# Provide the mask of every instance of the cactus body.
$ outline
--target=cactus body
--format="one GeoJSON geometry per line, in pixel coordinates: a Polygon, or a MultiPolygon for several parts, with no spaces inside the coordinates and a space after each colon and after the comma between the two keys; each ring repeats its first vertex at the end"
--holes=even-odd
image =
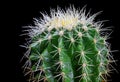
{"type": "Polygon", "coordinates": [[[103,32],[100,32],[102,24],[100,21],[100,23],[96,22],[93,21],[95,17],[98,13],[91,16],[85,15],[85,10],[83,9],[79,11],[78,11],[73,8],[69,8],[69,9],[65,11],[60,10],[56,11],[58,12],[52,11],[51,17],[47,16],[48,15],[43,15],[44,19],[42,20],[36,20],[35,23],[36,24],[35,29],[32,26],[32,30],[33,31],[29,32],[35,36],[32,36],[32,42],[29,46],[30,50],[30,55],[28,56],[29,66],[26,66],[25,68],[27,72],[26,73],[30,76],[31,76],[29,80],[31,82],[98,82],[107,81],[106,75],[108,74],[109,54],[109,50],[105,40],[106,40],[106,38],[100,34],[103,32]]]}

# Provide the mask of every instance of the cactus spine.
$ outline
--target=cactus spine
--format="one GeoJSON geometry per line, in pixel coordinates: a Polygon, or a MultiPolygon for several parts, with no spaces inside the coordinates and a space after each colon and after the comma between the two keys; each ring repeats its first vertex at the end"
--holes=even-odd
{"type": "Polygon", "coordinates": [[[65,11],[63,11],[59,7],[57,11],[53,10],[51,12],[51,16],[50,16],[43,14],[43,19],[35,19],[35,26],[30,26],[31,28],[30,34],[29,34],[32,38],[32,43],[29,45],[30,53],[27,57],[28,59],[24,66],[24,67],[26,71],[25,73],[29,75],[30,77],[29,81],[32,82],[98,82],[107,81],[107,79],[106,75],[108,75],[109,70],[108,66],[111,60],[110,59],[109,49],[107,44],[106,39],[102,33],[103,28],[101,28],[102,26],[102,22],[94,22],[94,18],[100,13],[97,13],[91,16],[89,16],[89,12],[86,16],[85,10],[84,8],[80,10],[76,10],[73,6],[73,8],[69,8],[65,11]]]}

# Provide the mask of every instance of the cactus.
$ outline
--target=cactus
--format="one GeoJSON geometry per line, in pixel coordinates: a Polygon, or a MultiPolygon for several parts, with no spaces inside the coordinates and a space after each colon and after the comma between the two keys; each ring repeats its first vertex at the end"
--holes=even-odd
{"type": "Polygon", "coordinates": [[[94,20],[97,15],[101,13],[101,12],[91,15],[90,14],[85,12],[85,7],[80,10],[75,9],[74,7],[69,7],[71,8],[66,9],[66,11],[59,8],[56,10],[51,10],[51,13],[49,17],[48,15],[42,13],[43,17],[43,19],[35,19],[35,26],[28,26],[32,29],[29,30],[29,36],[31,36],[32,40],[32,41],[28,46],[30,53],[27,54],[29,55],[25,55],[27,59],[27,60],[24,66],[25,71],[25,75],[29,75],[29,82],[102,82],[106,82],[107,80],[107,76],[111,70],[109,68],[110,62],[112,62],[110,52],[109,46],[107,42],[106,41],[108,37],[108,36],[103,32],[107,30],[107,28],[102,28],[103,24],[103,21],[101,21],[95,22],[94,20]]]}

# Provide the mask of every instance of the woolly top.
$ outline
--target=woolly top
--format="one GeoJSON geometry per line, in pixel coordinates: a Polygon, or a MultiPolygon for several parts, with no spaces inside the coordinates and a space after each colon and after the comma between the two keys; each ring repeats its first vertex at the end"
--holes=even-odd
{"type": "Polygon", "coordinates": [[[79,23],[85,26],[85,25],[90,24],[94,25],[94,26],[99,28],[103,25],[102,24],[101,22],[97,23],[99,22],[94,22],[95,17],[99,14],[102,12],[99,12],[92,15],[90,15],[90,12],[86,13],[86,10],[84,6],[82,9],[75,9],[75,7],[73,6],[68,8],[67,8],[64,10],[59,7],[58,6],[57,10],[51,9],[50,12],[51,12],[50,15],[43,13],[41,13],[43,17],[44,18],[38,18],[40,19],[36,18],[34,19],[35,21],[34,20],[35,26],[33,27],[32,25],[31,29],[32,27],[32,35],[39,34],[40,34],[46,30],[49,32],[54,28],[57,30],[61,29],[61,28],[69,30],[71,30],[79,24],[79,23]]]}

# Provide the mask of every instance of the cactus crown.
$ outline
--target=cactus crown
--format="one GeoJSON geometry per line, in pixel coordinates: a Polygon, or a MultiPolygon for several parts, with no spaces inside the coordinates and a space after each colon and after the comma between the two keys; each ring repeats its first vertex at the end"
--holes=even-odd
{"type": "Polygon", "coordinates": [[[48,15],[42,13],[43,17],[43,19],[35,19],[35,26],[30,26],[29,35],[30,35],[32,39],[32,43],[28,46],[30,50],[30,54],[26,55],[28,59],[25,64],[24,66],[25,70],[25,74],[30,76],[29,81],[32,82],[83,82],[98,82],[107,81],[107,77],[106,77],[110,71],[109,66],[112,61],[111,59],[112,57],[109,52],[110,52],[108,44],[106,41],[106,36],[102,31],[106,30],[108,28],[100,28],[103,26],[102,21],[94,22],[95,17],[99,14],[101,13],[99,12],[90,16],[90,13],[86,14],[85,9],[77,10],[73,7],[70,7],[65,11],[59,8],[58,7],[57,11],[51,9],[51,13],[49,17],[48,15]]]}

